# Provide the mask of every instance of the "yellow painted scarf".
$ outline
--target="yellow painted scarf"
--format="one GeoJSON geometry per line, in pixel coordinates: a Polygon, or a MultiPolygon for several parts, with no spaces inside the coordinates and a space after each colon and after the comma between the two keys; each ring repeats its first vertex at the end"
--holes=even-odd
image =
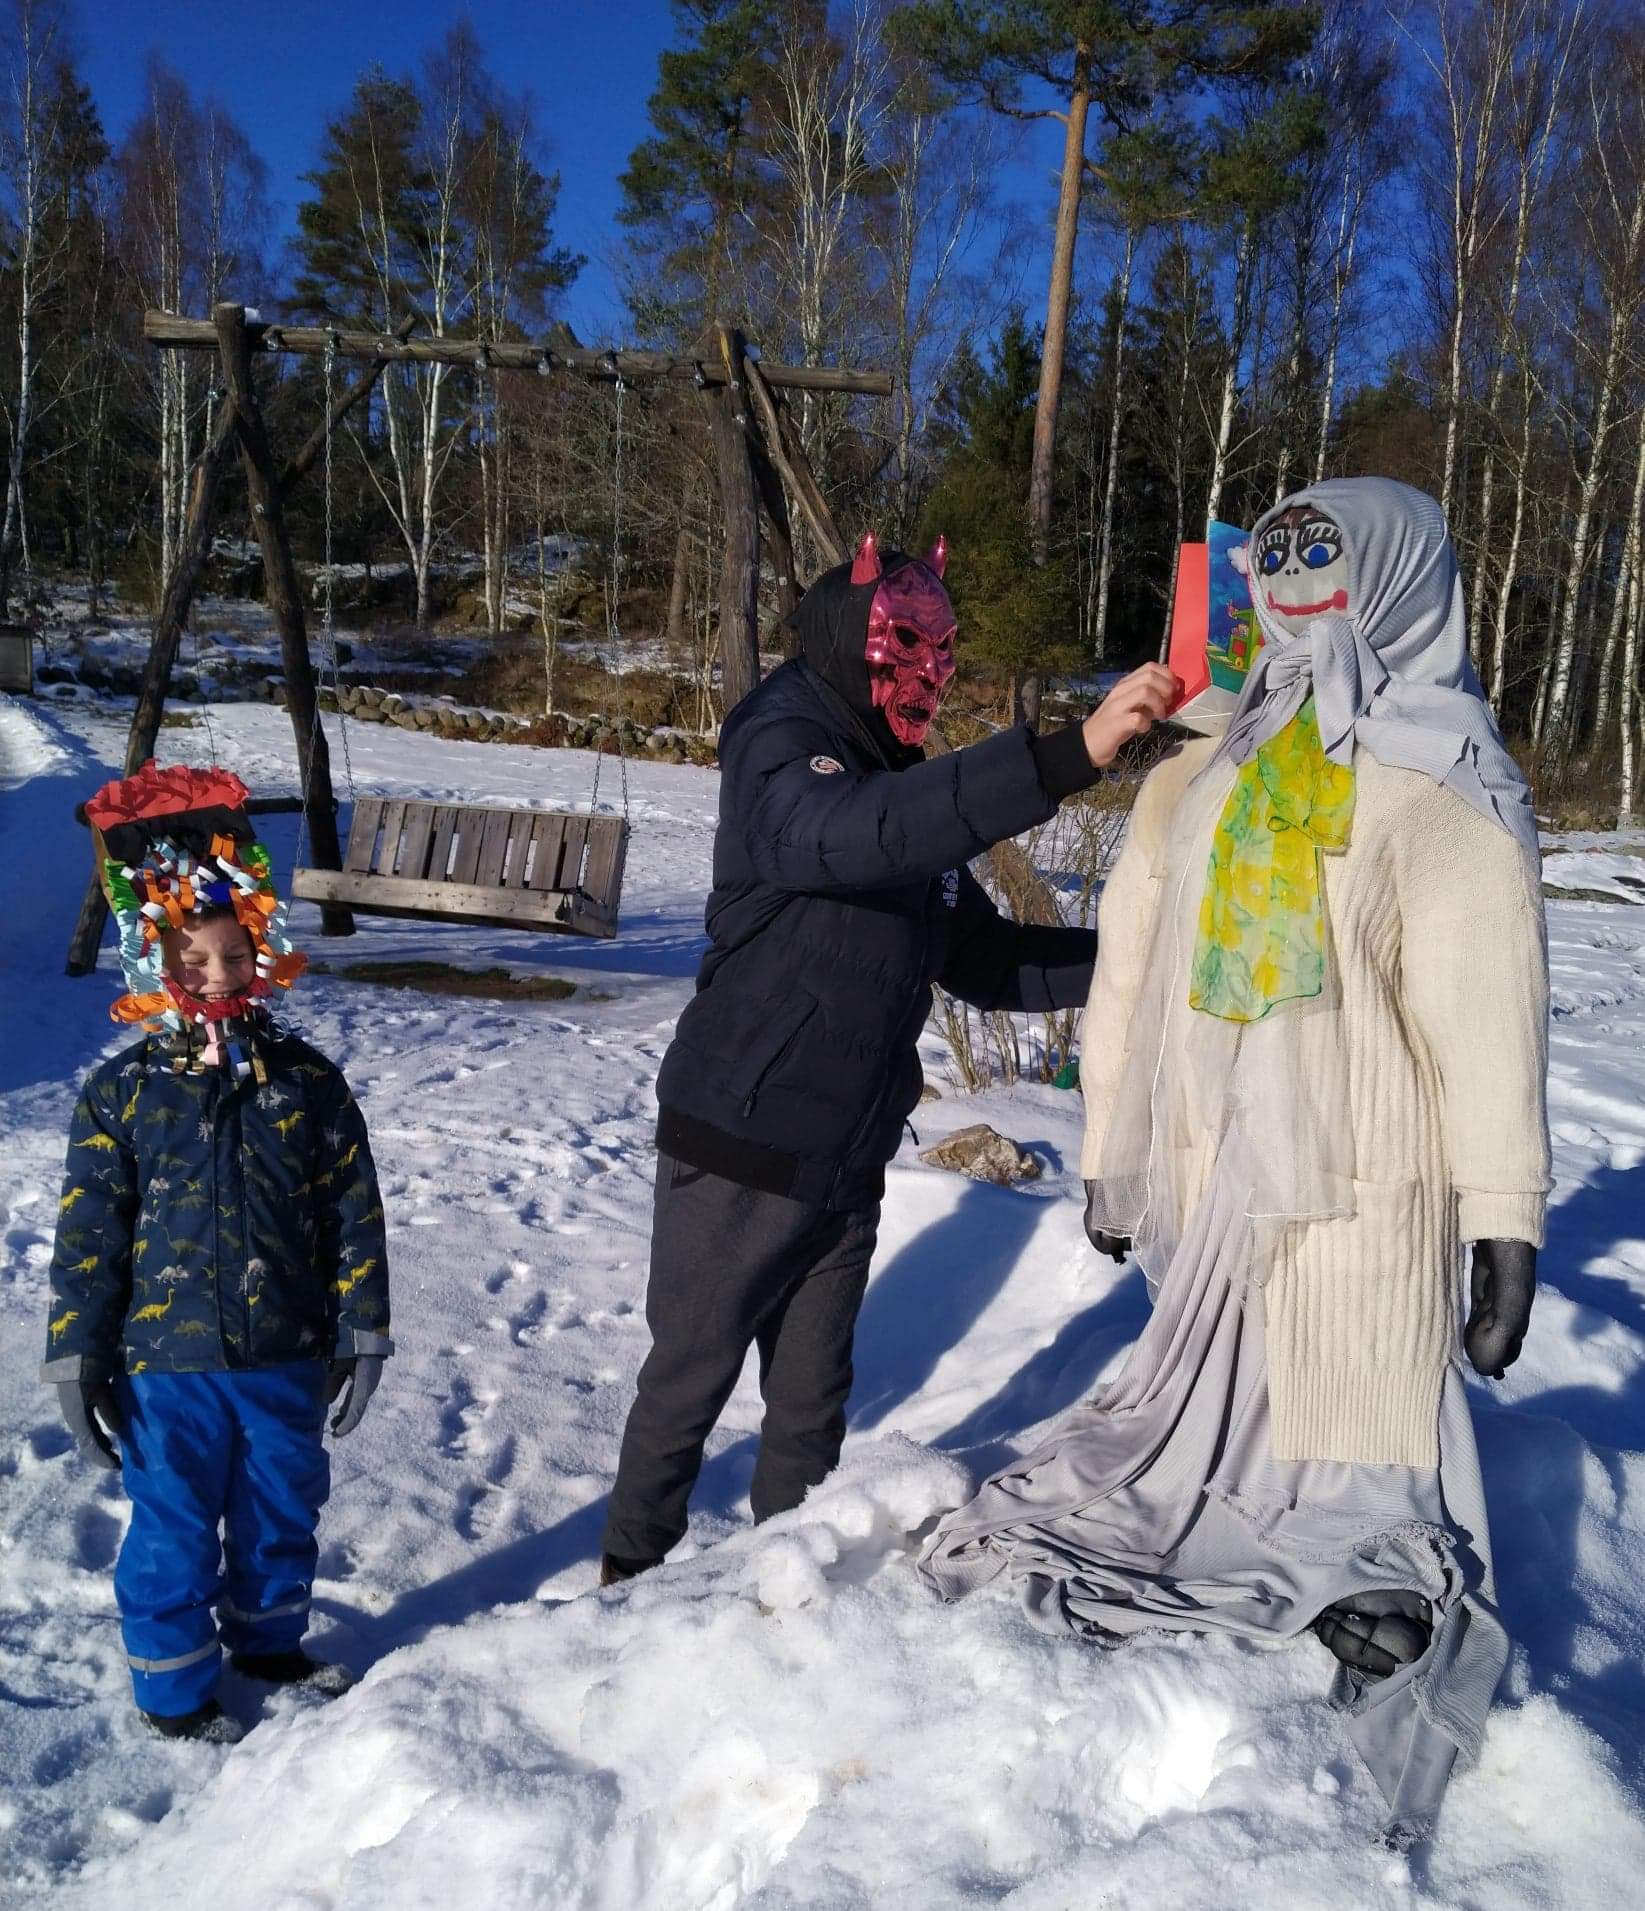
{"type": "Polygon", "coordinates": [[[1319,996],[1325,980],[1325,930],[1320,875],[1320,851],[1345,847],[1353,817],[1355,784],[1353,768],[1336,765],[1323,753],[1313,699],[1242,767],[1215,832],[1202,901],[1190,988],[1191,1007],[1240,1024],[1262,1020],[1277,1003],[1319,996]]]}

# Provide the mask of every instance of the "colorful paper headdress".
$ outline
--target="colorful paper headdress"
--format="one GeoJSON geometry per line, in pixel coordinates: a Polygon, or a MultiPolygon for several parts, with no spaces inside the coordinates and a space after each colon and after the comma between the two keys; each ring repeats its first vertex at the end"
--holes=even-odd
{"type": "Polygon", "coordinates": [[[256,838],[246,810],[250,792],[233,773],[176,766],[160,769],[151,761],[130,777],[108,783],[84,805],[93,831],[98,877],[118,924],[120,956],[128,992],[110,1007],[114,1021],[173,1028],[239,1016],[276,988],[289,988],[306,966],[306,958],[293,951],[284,931],[285,909],[273,888],[270,853],[256,838]],[[188,995],[164,971],[160,937],[167,927],[181,927],[191,917],[219,907],[230,909],[249,937],[256,957],[256,978],[244,995],[209,1003],[188,995]]]}

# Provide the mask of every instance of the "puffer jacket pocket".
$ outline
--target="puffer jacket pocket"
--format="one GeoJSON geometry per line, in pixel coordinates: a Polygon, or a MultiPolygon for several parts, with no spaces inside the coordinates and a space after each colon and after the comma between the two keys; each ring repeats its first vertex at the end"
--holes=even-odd
{"type": "Polygon", "coordinates": [[[796,989],[771,1003],[761,1040],[753,1044],[735,1079],[735,1091],[741,1098],[741,1112],[746,1117],[753,1113],[761,1093],[791,1055],[802,1033],[817,1012],[817,999],[803,990],[796,989]]]}

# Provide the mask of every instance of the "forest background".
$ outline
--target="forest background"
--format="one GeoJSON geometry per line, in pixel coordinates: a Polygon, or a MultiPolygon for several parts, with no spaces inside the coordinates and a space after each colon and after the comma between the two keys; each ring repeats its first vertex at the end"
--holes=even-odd
{"type": "MultiPolygon", "coordinates": [[[[946,532],[974,701],[1033,710],[1041,687],[1159,654],[1180,544],[1319,477],[1377,471],[1439,496],[1463,553],[1473,653],[1488,694],[1547,805],[1604,822],[1639,810],[1645,604],[1645,24],[1627,0],[1122,0],[675,0],[670,47],[631,83],[650,102],[599,262],[621,299],[603,343],[694,351],[715,319],[738,325],[771,361],[882,367],[897,381],[889,401],[806,393],[794,421],[843,533],[913,547],[946,532]],[[1060,132],[1061,168],[1016,197],[1024,128],[1048,120],[1060,132]]],[[[237,113],[153,51],[136,119],[110,139],[68,0],[11,0],[0,48],[0,439],[5,461],[0,613],[23,617],[65,573],[84,578],[94,614],[110,595],[159,600],[215,399],[212,360],[143,344],[145,306],[203,316],[223,297],[284,319],[549,343],[585,262],[564,242],[554,92],[579,86],[570,63],[535,93],[511,86],[465,20],[345,77],[285,220],[237,113]]],[[[722,530],[705,410],[691,388],[612,387],[437,366],[394,366],[336,450],[331,536],[356,612],[423,628],[458,616],[499,644],[533,634],[548,656],[579,625],[692,660],[711,721],[722,530]]],[[[323,403],[317,363],[267,362],[272,426],[305,437],[323,403]]],[[[318,489],[292,511],[309,566],[324,548],[318,489]]],[[[223,565],[243,568],[244,493],[229,495],[223,565]]],[[[822,560],[798,521],[795,563],[805,580],[822,560]]]]}

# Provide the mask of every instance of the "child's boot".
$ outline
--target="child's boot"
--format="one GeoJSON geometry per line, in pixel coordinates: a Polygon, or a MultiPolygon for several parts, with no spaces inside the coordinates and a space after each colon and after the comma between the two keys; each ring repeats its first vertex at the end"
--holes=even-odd
{"type": "Polygon", "coordinates": [[[149,1728],[163,1738],[225,1744],[237,1743],[244,1735],[244,1727],[224,1711],[213,1698],[193,1711],[177,1715],[160,1714],[144,1710],[140,1713],[149,1728]]]}
{"type": "Polygon", "coordinates": [[[352,1674],[343,1666],[313,1659],[300,1647],[269,1653],[236,1652],[231,1655],[231,1664],[245,1676],[276,1685],[304,1684],[328,1697],[338,1696],[350,1689],[354,1682],[352,1674]]]}

